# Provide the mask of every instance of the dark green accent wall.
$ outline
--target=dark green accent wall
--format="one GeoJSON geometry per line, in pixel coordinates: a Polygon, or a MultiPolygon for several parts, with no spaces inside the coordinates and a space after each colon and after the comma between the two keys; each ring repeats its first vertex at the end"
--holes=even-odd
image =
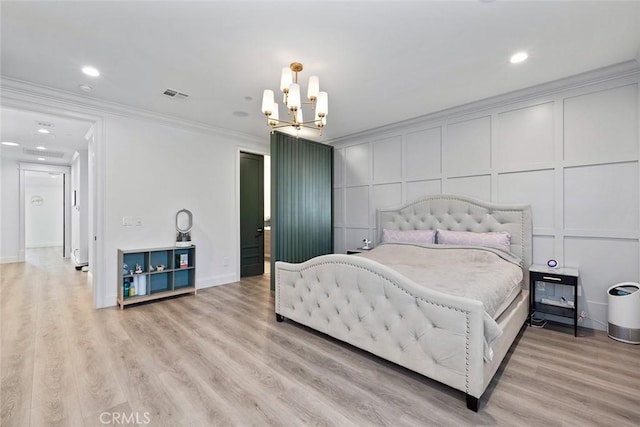
{"type": "Polygon", "coordinates": [[[276,132],[271,135],[271,242],[271,288],[275,289],[275,261],[302,262],[319,255],[333,253],[333,147],[319,143],[276,132]]]}

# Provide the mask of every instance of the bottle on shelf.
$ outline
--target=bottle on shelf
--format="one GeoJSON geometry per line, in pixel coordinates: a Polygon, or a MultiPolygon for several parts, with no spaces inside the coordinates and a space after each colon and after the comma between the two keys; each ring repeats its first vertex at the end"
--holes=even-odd
{"type": "Polygon", "coordinates": [[[138,296],[147,294],[146,293],[146,279],[147,279],[146,275],[142,275],[138,277],[137,276],[138,281],[136,287],[137,292],[136,293],[138,296]]]}

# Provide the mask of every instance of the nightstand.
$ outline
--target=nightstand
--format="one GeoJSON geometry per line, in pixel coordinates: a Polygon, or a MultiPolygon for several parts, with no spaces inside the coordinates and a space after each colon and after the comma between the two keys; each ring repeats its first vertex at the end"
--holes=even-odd
{"type": "Polygon", "coordinates": [[[574,334],[577,338],[578,314],[578,281],[579,273],[577,269],[568,267],[560,268],[551,268],[541,265],[532,265],[529,267],[530,283],[530,309],[529,324],[531,327],[532,317],[535,312],[545,313],[573,319],[574,334]]]}
{"type": "Polygon", "coordinates": [[[357,254],[360,253],[369,251],[374,248],[372,247],[365,249],[361,248],[351,249],[347,249],[347,255],[357,254]]]}

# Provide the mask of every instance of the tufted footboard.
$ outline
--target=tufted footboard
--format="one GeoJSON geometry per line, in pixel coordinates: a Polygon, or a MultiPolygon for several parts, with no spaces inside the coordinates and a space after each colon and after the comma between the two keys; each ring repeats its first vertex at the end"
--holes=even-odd
{"type": "Polygon", "coordinates": [[[365,258],[337,254],[321,256],[300,264],[277,262],[275,269],[275,311],[280,321],[283,317],[305,325],[464,392],[467,394],[467,406],[477,411],[477,402],[489,382],[484,376],[483,347],[483,305],[478,301],[448,295],[419,286],[390,268],[365,258]]]}

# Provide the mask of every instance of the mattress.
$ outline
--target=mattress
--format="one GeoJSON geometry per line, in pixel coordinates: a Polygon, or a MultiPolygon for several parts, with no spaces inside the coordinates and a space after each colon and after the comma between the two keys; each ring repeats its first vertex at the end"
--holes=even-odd
{"type": "Polygon", "coordinates": [[[379,245],[373,250],[356,255],[368,258],[393,269],[416,283],[446,294],[477,300],[483,303],[485,312],[484,318],[485,334],[485,359],[492,359],[491,343],[500,336],[502,332],[495,320],[501,315],[521,291],[523,272],[518,258],[497,249],[454,245],[424,245],[393,243],[379,245]]]}

